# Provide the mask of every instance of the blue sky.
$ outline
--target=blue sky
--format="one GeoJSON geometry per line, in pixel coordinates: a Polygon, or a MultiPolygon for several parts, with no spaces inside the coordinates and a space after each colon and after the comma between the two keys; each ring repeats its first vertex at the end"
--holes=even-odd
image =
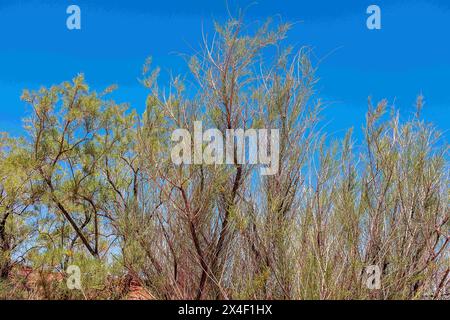
{"type": "MultiPolygon", "coordinates": [[[[128,102],[139,111],[143,111],[146,91],[137,81],[146,56],[152,56],[154,63],[162,68],[163,74],[187,72],[185,63],[178,53],[189,54],[200,45],[202,28],[212,34],[212,19],[222,21],[228,17],[225,1],[199,0],[184,1],[90,0],[26,1],[0,0],[0,131],[21,134],[21,120],[29,110],[19,99],[22,89],[47,86],[71,79],[81,71],[93,89],[101,89],[113,83],[120,85],[115,97],[120,102],[128,102]],[[69,31],[66,27],[66,7],[71,4],[80,5],[82,12],[82,31],[69,31]]],[[[317,59],[322,59],[318,75],[321,79],[316,89],[327,103],[328,109],[325,113],[327,123],[326,130],[332,135],[338,135],[353,125],[358,133],[362,125],[367,107],[367,97],[372,96],[376,100],[388,97],[405,115],[412,114],[415,98],[420,92],[425,95],[426,103],[423,115],[427,121],[432,121],[443,131],[448,131],[450,116],[450,2],[446,0],[387,1],[379,0],[317,0],[313,1],[273,0],[246,1],[229,0],[227,5],[235,11],[236,7],[247,8],[247,21],[262,20],[270,16],[280,15],[284,21],[297,22],[286,41],[298,46],[308,45],[314,48],[317,59]],[[371,4],[380,5],[382,12],[382,30],[372,32],[366,28],[366,8],[371,4]]]]}

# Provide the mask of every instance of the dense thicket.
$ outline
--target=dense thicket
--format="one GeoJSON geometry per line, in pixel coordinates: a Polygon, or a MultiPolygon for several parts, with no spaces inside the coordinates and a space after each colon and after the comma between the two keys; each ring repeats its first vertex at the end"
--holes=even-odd
{"type": "Polygon", "coordinates": [[[163,86],[158,79],[159,69],[152,69],[149,62],[144,66],[143,84],[149,90],[145,113],[141,115],[107,98],[113,87],[100,94],[90,90],[81,75],[69,82],[36,91],[24,91],[23,98],[32,109],[24,123],[27,133],[19,139],[1,135],[0,147],[0,297],[65,299],[76,298],[125,298],[119,279],[130,276],[155,297],[161,299],[390,299],[441,298],[449,293],[449,231],[448,147],[438,132],[420,118],[422,99],[418,99],[417,114],[402,122],[397,111],[383,101],[373,106],[369,103],[363,141],[355,141],[350,133],[332,143],[320,130],[320,103],[314,91],[316,80],[308,49],[282,49],[289,25],[273,27],[269,22],[253,33],[239,20],[232,20],[223,26],[216,26],[216,36],[189,60],[191,75],[177,78],[163,86]],[[260,176],[256,165],[175,165],[170,161],[171,133],[180,127],[192,131],[194,121],[202,121],[205,127],[225,129],[276,128],[280,130],[280,171],[274,176],[260,176]],[[54,273],[63,272],[70,265],[78,265],[82,272],[83,291],[69,291],[64,282],[55,280],[54,273]],[[382,270],[381,290],[367,289],[364,269],[373,264],[382,270]],[[25,267],[39,273],[42,278],[31,286],[19,274],[25,267]]]}

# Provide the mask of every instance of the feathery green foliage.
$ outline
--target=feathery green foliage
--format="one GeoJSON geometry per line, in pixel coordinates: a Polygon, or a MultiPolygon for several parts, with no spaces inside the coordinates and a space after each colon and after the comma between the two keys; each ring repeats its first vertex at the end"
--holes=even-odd
{"type": "Polygon", "coordinates": [[[394,108],[387,114],[388,102],[382,101],[375,106],[369,103],[363,141],[354,141],[351,129],[344,138],[333,143],[319,131],[321,103],[313,90],[317,80],[307,47],[297,51],[283,46],[290,24],[274,27],[270,20],[254,33],[248,32],[241,20],[231,20],[223,26],[216,25],[216,36],[189,60],[191,74],[185,78],[176,77],[166,86],[160,89],[159,68],[152,69],[150,58],[144,66],[142,83],[149,90],[145,113],[139,116],[126,105],[119,105],[107,98],[113,87],[100,94],[90,91],[81,74],[70,82],[32,92],[25,91],[22,97],[33,109],[25,124],[27,136],[19,138],[0,137],[0,297],[66,299],[127,298],[127,288],[120,279],[132,277],[157,299],[416,299],[444,297],[449,294],[449,228],[448,147],[436,129],[419,118],[424,98],[418,98],[416,116],[403,122],[394,108]],[[255,165],[174,165],[170,160],[170,134],[177,128],[193,129],[194,120],[219,129],[280,128],[280,169],[276,175],[260,177],[255,165]],[[54,273],[64,273],[68,265],[78,265],[82,271],[83,291],[70,291],[54,273]],[[378,265],[382,271],[381,289],[371,290],[366,287],[365,267],[378,265]],[[19,271],[30,266],[42,279],[30,287],[19,271]]]}

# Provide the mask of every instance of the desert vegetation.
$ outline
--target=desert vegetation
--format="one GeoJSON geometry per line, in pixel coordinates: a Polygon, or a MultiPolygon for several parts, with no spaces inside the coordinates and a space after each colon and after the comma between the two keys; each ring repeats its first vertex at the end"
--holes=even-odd
{"type": "Polygon", "coordinates": [[[449,293],[449,233],[448,146],[443,135],[420,116],[424,98],[417,99],[417,112],[405,120],[387,101],[368,103],[366,122],[362,125],[363,139],[354,139],[351,130],[342,138],[332,139],[321,130],[321,112],[323,105],[315,91],[316,73],[307,47],[298,49],[285,45],[290,24],[275,24],[270,21],[257,27],[245,25],[242,19],[232,19],[223,25],[217,25],[214,37],[204,39],[202,47],[187,60],[190,71],[188,75],[172,77],[170,83],[161,83],[150,59],[145,64],[141,81],[148,90],[145,113],[139,115],[131,106],[114,102],[108,95],[116,88],[111,87],[100,93],[90,90],[82,74],[62,84],[23,93],[22,98],[30,108],[29,117],[23,121],[26,134],[17,138],[3,133],[0,140],[0,299],[125,299],[129,297],[130,281],[140,286],[148,299],[445,299],[449,293]],[[222,165],[176,165],[170,161],[172,131],[179,128],[192,129],[195,120],[223,132],[228,129],[275,128],[280,130],[279,171],[273,176],[260,176],[257,165],[234,164],[222,165]],[[83,290],[68,290],[65,271],[69,265],[80,266],[83,290]],[[365,267],[377,265],[382,272],[380,290],[366,287],[365,267]]]}

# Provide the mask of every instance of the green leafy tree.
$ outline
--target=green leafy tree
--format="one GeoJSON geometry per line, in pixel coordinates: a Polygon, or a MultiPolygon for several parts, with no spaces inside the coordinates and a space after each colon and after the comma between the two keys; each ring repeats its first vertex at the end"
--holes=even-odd
{"type": "Polygon", "coordinates": [[[56,213],[61,224],[61,246],[70,251],[80,242],[93,258],[101,258],[108,248],[102,241],[106,241],[105,234],[114,219],[106,209],[112,194],[108,177],[108,170],[111,170],[109,160],[126,135],[127,126],[132,126],[133,113],[126,115],[127,106],[101,99],[108,93],[112,91],[112,87],[101,94],[90,92],[88,87],[84,82],[84,77],[80,75],[70,82],[33,92],[25,91],[22,98],[33,107],[33,115],[25,121],[30,138],[29,143],[38,176],[37,182],[43,189],[42,203],[48,212],[56,213]],[[67,232],[65,225],[70,226],[71,231],[67,232]]]}
{"type": "Polygon", "coordinates": [[[0,138],[0,280],[5,280],[10,273],[14,263],[13,258],[14,254],[20,255],[24,253],[25,247],[23,246],[32,230],[27,224],[28,220],[32,215],[32,207],[37,199],[38,194],[33,187],[33,179],[35,176],[32,159],[29,156],[27,149],[23,147],[24,143],[24,139],[15,139],[3,134],[0,138]]]}

